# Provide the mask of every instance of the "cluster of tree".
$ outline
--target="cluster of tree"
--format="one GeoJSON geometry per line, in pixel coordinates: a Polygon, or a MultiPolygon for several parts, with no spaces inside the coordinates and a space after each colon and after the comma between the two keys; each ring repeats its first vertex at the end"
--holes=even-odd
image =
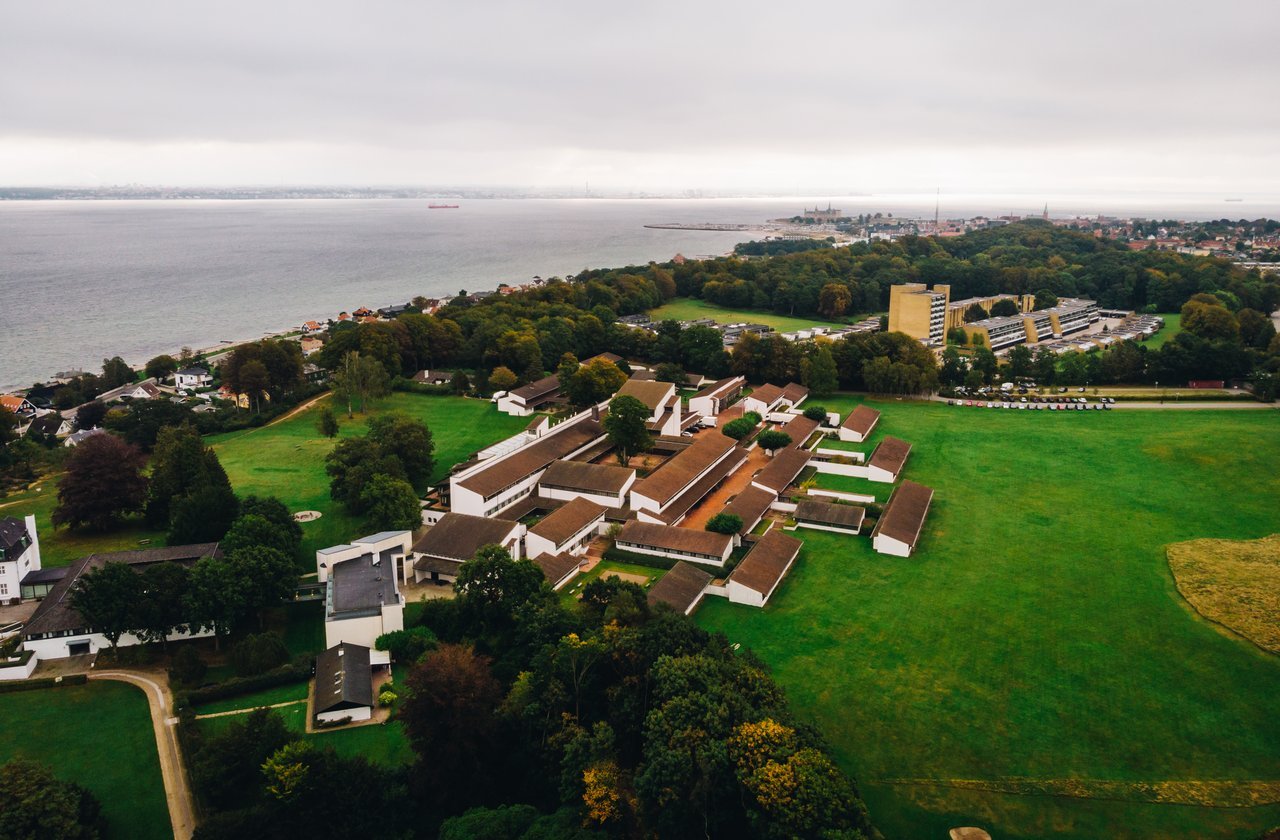
{"type": "Polygon", "coordinates": [[[0,766],[0,836],[9,840],[44,840],[51,837],[60,840],[96,840],[106,834],[107,826],[102,816],[100,803],[91,792],[77,784],[58,779],[47,766],[25,758],[15,758],[0,766]]]}
{"type": "Polygon", "coordinates": [[[602,422],[603,427],[609,441],[613,446],[620,464],[625,465],[633,455],[647,451],[652,444],[652,436],[647,426],[651,413],[648,407],[637,398],[628,395],[616,396],[610,401],[608,411],[602,422]]]}
{"type": "Polygon", "coordinates": [[[434,467],[434,445],[430,429],[423,423],[400,413],[389,413],[369,418],[367,422],[369,430],[365,436],[348,438],[338,443],[326,458],[326,471],[330,478],[331,497],[340,502],[353,514],[365,516],[376,530],[416,529],[421,523],[421,506],[416,488],[425,489],[434,467]]]}
{"type": "Polygon", "coordinates": [[[288,392],[302,384],[303,358],[300,343],[285,339],[263,339],[235,347],[219,365],[219,374],[224,386],[239,395],[245,395],[260,413],[263,395],[277,402],[288,392]]]}
{"type": "Polygon", "coordinates": [[[731,369],[734,374],[745,376],[749,381],[782,384],[795,381],[805,384],[816,397],[828,396],[838,390],[870,391],[875,393],[914,394],[936,390],[938,382],[937,364],[932,353],[919,342],[904,333],[853,333],[834,341],[790,342],[778,335],[761,338],[748,334],[743,336],[733,348],[731,369]]]}
{"type": "Polygon", "coordinates": [[[772,256],[797,253],[833,247],[834,238],[829,237],[824,239],[813,239],[809,238],[793,239],[756,240],[737,244],[734,249],[734,255],[746,257],[772,256]]]}
{"type": "Polygon", "coordinates": [[[222,556],[201,558],[190,567],[177,562],[161,562],[144,565],[140,571],[125,563],[110,562],[83,574],[71,594],[71,604],[114,648],[126,632],[146,643],[165,643],[170,634],[209,629],[220,640],[252,616],[290,597],[297,582],[296,558],[301,539],[301,531],[278,499],[249,497],[242,503],[243,513],[236,519],[220,545],[222,556]]]}
{"type": "Polygon", "coordinates": [[[562,393],[576,408],[599,404],[616,392],[627,380],[628,372],[623,370],[615,363],[603,358],[592,359],[585,364],[580,364],[576,356],[568,352],[561,358],[557,371],[557,375],[562,393]]]}
{"type": "Polygon", "coordinates": [[[761,415],[755,412],[747,411],[741,416],[725,424],[721,428],[722,434],[739,441],[747,437],[753,433],[762,420],[761,415]]]}
{"type": "Polygon", "coordinates": [[[782,693],[753,654],[736,654],[723,636],[710,636],[687,618],[665,608],[651,611],[642,588],[615,580],[592,581],[578,607],[566,607],[530,561],[515,561],[500,547],[489,546],[461,568],[454,600],[431,602],[422,618],[440,641],[410,667],[398,713],[419,760],[409,773],[409,788],[431,819],[464,813],[445,822],[440,836],[536,837],[554,821],[577,827],[569,836],[877,837],[851,781],[836,767],[809,729],[795,721],[782,693]],[[515,825],[507,834],[490,833],[499,825],[515,825]]]}
{"type": "Polygon", "coordinates": [[[715,515],[708,520],[705,526],[705,530],[717,533],[735,535],[741,530],[743,523],[741,516],[733,513],[722,512],[715,515]]]}

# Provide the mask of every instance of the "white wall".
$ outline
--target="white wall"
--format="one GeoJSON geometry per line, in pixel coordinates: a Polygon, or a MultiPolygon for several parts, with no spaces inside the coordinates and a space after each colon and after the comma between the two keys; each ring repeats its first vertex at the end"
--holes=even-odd
{"type": "MultiPolygon", "coordinates": [[[[69,644],[86,641],[90,642],[90,654],[109,649],[110,645],[105,636],[99,633],[90,633],[36,640],[24,640],[23,648],[34,651],[37,658],[44,659],[64,658],[70,656],[69,644]]],[[[177,641],[194,638],[206,638],[213,635],[213,631],[198,631],[193,633],[172,633],[166,638],[170,641],[177,641]]],[[[119,640],[119,647],[133,646],[142,643],[137,637],[131,634],[123,634],[119,640]]]]}
{"type": "Polygon", "coordinates": [[[869,478],[869,468],[863,465],[855,464],[843,464],[815,459],[810,462],[815,468],[818,473],[832,474],[856,477],[869,478]]]}
{"type": "Polygon", "coordinates": [[[809,495],[828,497],[858,503],[876,503],[876,497],[862,494],[857,494],[814,488],[808,490],[809,495]]]}
{"type": "Polygon", "coordinates": [[[502,392],[495,396],[498,410],[509,415],[520,416],[528,416],[534,412],[525,405],[524,399],[514,397],[508,392],[502,392]]]}
{"type": "Polygon", "coordinates": [[[353,722],[358,721],[365,721],[371,719],[372,715],[372,708],[365,706],[356,708],[323,713],[316,716],[318,720],[326,722],[331,722],[348,718],[353,722]]]}
{"type": "Polygon", "coordinates": [[[813,523],[808,523],[797,520],[794,530],[800,528],[804,528],[827,531],[845,534],[851,534],[855,535],[859,533],[860,528],[856,529],[813,523]]]}
{"type": "Polygon", "coordinates": [[[26,664],[21,666],[0,667],[0,681],[4,681],[21,680],[30,677],[32,673],[38,665],[39,659],[38,655],[33,655],[28,660],[26,664]]]}
{"type": "Polygon", "coordinates": [[[865,462],[866,455],[863,452],[822,447],[820,442],[813,451],[817,454],[833,457],[846,457],[861,463],[865,462]]]}
{"type": "Polygon", "coordinates": [[[325,621],[326,648],[331,647],[341,642],[354,643],[373,649],[378,636],[391,632],[404,629],[402,605],[385,605],[379,615],[325,621]]]}
{"type": "Polygon", "coordinates": [[[896,475],[878,467],[872,466],[866,467],[866,476],[870,481],[884,483],[893,483],[896,479],[896,475]]]}
{"type": "Polygon", "coordinates": [[[760,608],[764,606],[764,595],[730,579],[726,585],[728,599],[732,603],[743,604],[760,608]]]}
{"type": "Polygon", "coordinates": [[[617,547],[630,552],[663,557],[719,567],[724,565],[732,551],[733,545],[731,540],[722,557],[718,561],[708,558],[667,550],[654,549],[646,547],[639,547],[619,542],[617,547]]]}
{"type": "Polygon", "coordinates": [[[881,534],[874,536],[873,543],[873,547],[877,552],[902,557],[909,557],[911,553],[911,549],[907,544],[900,541],[881,534]]]}
{"type": "Polygon", "coordinates": [[[634,474],[625,483],[618,497],[575,490],[567,490],[538,486],[538,495],[545,498],[568,501],[578,498],[584,498],[606,507],[619,508],[625,507],[628,495],[635,481],[634,474]]]}

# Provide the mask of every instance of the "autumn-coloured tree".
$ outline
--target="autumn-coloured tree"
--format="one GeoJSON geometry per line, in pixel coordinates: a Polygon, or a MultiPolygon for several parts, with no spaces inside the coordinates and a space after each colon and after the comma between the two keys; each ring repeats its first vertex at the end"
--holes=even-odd
{"type": "Polygon", "coordinates": [[[87,438],[76,447],[68,463],[66,474],[59,483],[58,503],[51,518],[55,526],[66,525],[72,529],[84,526],[99,530],[106,530],[118,524],[124,516],[141,511],[147,495],[147,480],[142,474],[145,458],[139,449],[110,434],[99,434],[87,438]]]}

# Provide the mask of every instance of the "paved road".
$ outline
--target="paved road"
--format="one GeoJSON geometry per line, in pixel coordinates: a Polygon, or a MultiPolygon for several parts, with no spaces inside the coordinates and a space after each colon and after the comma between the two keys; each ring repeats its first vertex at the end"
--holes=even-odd
{"type": "Polygon", "coordinates": [[[110,680],[126,682],[141,688],[148,698],[172,828],[175,840],[191,840],[195,825],[194,810],[190,786],[178,743],[176,728],[177,719],[171,715],[172,704],[168,689],[150,678],[139,674],[119,671],[90,673],[90,680],[110,680]]]}
{"type": "MultiPolygon", "coordinates": [[[[1177,402],[1170,400],[1165,402],[1131,401],[1119,401],[1110,406],[1115,409],[1163,410],[1169,409],[1192,410],[1280,410],[1280,403],[1265,403],[1250,401],[1201,402],[1187,401],[1177,402]]],[[[931,397],[931,401],[946,403],[947,397],[931,397]]],[[[1089,397],[1091,406],[1097,402],[1097,397],[1089,397]]],[[[967,406],[960,407],[971,408],[967,406]]]]}

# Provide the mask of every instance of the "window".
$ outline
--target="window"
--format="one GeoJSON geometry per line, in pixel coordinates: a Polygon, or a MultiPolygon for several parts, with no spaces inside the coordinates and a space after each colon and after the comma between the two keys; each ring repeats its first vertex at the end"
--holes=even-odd
{"type": "Polygon", "coordinates": [[[8,583],[0,583],[0,596],[4,596],[8,595],[8,583]]]}

